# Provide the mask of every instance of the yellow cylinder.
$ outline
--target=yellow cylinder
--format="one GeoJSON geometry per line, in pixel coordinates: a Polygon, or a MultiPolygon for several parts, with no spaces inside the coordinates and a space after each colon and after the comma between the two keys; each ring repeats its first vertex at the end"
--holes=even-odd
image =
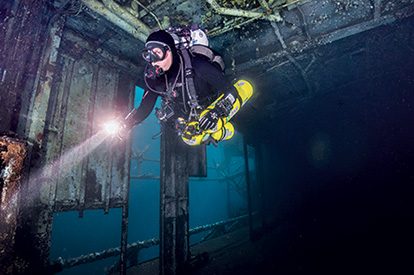
{"type": "MultiPolygon", "coordinates": [[[[219,119],[215,128],[205,131],[211,134],[216,132],[222,128],[240,109],[251,97],[253,94],[253,87],[248,81],[244,80],[238,80],[234,85],[238,93],[239,97],[236,98],[234,102],[231,110],[228,116],[224,118],[219,119]]],[[[214,109],[215,105],[223,98],[224,94],[221,94],[216,100],[201,113],[200,118],[204,117],[210,110],[214,109]]]]}
{"type": "Polygon", "coordinates": [[[214,140],[218,141],[227,140],[231,139],[234,135],[235,131],[234,126],[229,122],[227,122],[221,129],[216,132],[211,134],[211,136],[214,140]]]}
{"type": "Polygon", "coordinates": [[[228,121],[239,111],[241,107],[245,105],[246,102],[250,99],[253,94],[253,88],[251,84],[248,81],[244,80],[238,80],[234,85],[242,102],[239,101],[239,98],[236,98],[236,100],[233,105],[233,107],[228,116],[226,119],[228,121]]]}
{"type": "MultiPolygon", "coordinates": [[[[248,81],[244,80],[238,80],[234,85],[237,91],[239,96],[235,100],[233,104],[232,108],[228,116],[224,118],[219,118],[219,119],[215,128],[205,131],[200,130],[198,121],[190,121],[186,126],[183,132],[182,137],[183,141],[187,144],[191,146],[199,145],[207,141],[210,136],[216,141],[219,141],[231,139],[234,135],[235,131],[234,127],[229,121],[240,109],[251,97],[253,94],[253,87],[248,81]]],[[[219,100],[223,98],[224,94],[221,94],[217,99],[200,114],[200,118],[206,115],[209,111],[213,109],[219,100]]]]}

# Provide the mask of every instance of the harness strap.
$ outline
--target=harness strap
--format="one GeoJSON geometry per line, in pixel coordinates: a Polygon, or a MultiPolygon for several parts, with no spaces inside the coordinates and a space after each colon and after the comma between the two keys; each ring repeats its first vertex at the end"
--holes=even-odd
{"type": "Polygon", "coordinates": [[[194,79],[194,73],[191,61],[191,58],[187,49],[183,48],[185,49],[181,49],[181,51],[184,61],[184,70],[188,95],[189,95],[190,105],[191,108],[195,108],[199,107],[198,100],[195,88],[194,79]]]}

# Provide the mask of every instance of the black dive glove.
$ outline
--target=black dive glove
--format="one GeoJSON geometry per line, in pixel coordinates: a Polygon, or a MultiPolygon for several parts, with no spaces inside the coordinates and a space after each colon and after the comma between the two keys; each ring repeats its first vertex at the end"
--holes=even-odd
{"type": "Polygon", "coordinates": [[[119,129],[117,133],[117,138],[120,140],[122,140],[126,138],[131,130],[135,125],[135,117],[134,117],[137,111],[137,109],[133,108],[135,109],[131,110],[129,114],[123,119],[122,119],[119,121],[120,125],[119,129]]]}
{"type": "Polygon", "coordinates": [[[131,129],[131,127],[129,127],[125,124],[121,124],[121,125],[117,133],[116,137],[121,141],[125,139],[128,135],[131,129]]]}
{"type": "Polygon", "coordinates": [[[227,96],[226,98],[222,99],[218,102],[217,103],[212,110],[208,111],[204,116],[200,118],[199,123],[199,127],[203,130],[205,131],[214,129],[217,125],[219,119],[224,118],[228,116],[232,108],[232,104],[230,100],[229,100],[227,96]]]}

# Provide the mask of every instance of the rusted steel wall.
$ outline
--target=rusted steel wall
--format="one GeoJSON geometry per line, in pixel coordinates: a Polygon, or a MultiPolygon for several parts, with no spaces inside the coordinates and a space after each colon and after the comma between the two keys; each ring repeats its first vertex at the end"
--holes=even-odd
{"type": "MultiPolygon", "coordinates": [[[[40,169],[44,166],[53,162],[66,152],[85,141],[99,129],[101,123],[117,113],[124,115],[131,104],[137,70],[131,62],[121,60],[116,56],[96,47],[93,40],[89,42],[81,38],[83,34],[76,34],[66,27],[65,15],[54,13],[47,1],[15,0],[17,1],[1,1],[0,14],[0,100],[2,104],[0,111],[0,133],[12,132],[21,138],[32,141],[39,149],[37,153],[38,158],[34,161],[36,168],[40,169]]],[[[79,164],[71,168],[68,175],[50,183],[41,190],[41,196],[46,204],[55,204],[57,211],[71,209],[120,207],[125,201],[129,166],[129,144],[112,144],[111,140],[107,140],[79,164]]],[[[39,171],[34,175],[38,177],[39,171]]]]}
{"type": "Polygon", "coordinates": [[[11,132],[18,133],[21,137],[25,137],[25,126],[28,118],[27,114],[29,109],[30,99],[37,83],[39,75],[38,68],[47,35],[48,24],[51,14],[45,0],[18,0],[4,1],[2,0],[0,6],[0,101],[2,106],[0,109],[0,132],[6,133],[11,132]]]}
{"type": "Polygon", "coordinates": [[[18,224],[19,205],[21,192],[21,186],[24,175],[24,166],[26,163],[29,150],[27,144],[24,143],[18,140],[6,137],[0,137],[0,274],[7,274],[14,269],[14,250],[16,231],[18,224]]]}
{"type": "MultiPolygon", "coordinates": [[[[28,140],[34,144],[31,160],[30,175],[19,192],[24,198],[21,202],[18,223],[15,234],[15,240],[5,237],[5,241],[13,242],[14,265],[9,273],[35,273],[44,274],[48,259],[53,211],[80,210],[95,208],[107,209],[126,205],[128,196],[130,143],[115,143],[108,139],[84,157],[78,164],[69,166],[68,172],[64,177],[59,160],[68,152],[93,136],[100,128],[100,123],[115,114],[125,115],[131,105],[137,69],[130,62],[121,60],[116,56],[94,46],[94,41],[86,41],[81,33],[75,33],[68,28],[66,14],[55,12],[48,1],[44,0],[0,1],[0,101],[3,105],[0,109],[0,132],[10,135],[16,135],[22,140],[28,140]]],[[[79,158],[79,154],[74,154],[73,157],[79,158]]]]}
{"type": "MultiPolygon", "coordinates": [[[[0,110],[0,131],[8,135],[17,136],[22,140],[28,140],[34,143],[36,147],[40,148],[45,123],[32,117],[31,113],[35,105],[34,100],[38,95],[40,83],[46,83],[53,78],[53,66],[47,66],[46,74],[44,64],[53,64],[53,49],[57,49],[58,45],[51,44],[51,38],[58,35],[60,20],[55,21],[56,17],[50,9],[49,1],[41,0],[17,0],[15,1],[1,1],[0,10],[0,99],[2,106],[0,110]],[[30,135],[31,124],[39,126],[36,135],[30,135]],[[54,31],[55,35],[51,35],[54,31]]],[[[13,259],[13,265],[4,265],[2,258],[0,266],[8,268],[4,274],[18,274],[39,273],[46,266],[49,248],[51,213],[46,205],[39,203],[41,186],[34,182],[24,181],[18,191],[18,196],[22,198],[19,202],[18,208],[19,212],[13,240],[9,235],[5,241],[13,243],[13,247],[9,254],[13,259]]],[[[44,157],[41,150],[37,150],[33,162],[39,163],[44,157]]],[[[42,106],[48,106],[48,96],[41,97],[42,106]]],[[[29,168],[29,163],[25,163],[25,168],[29,168]]],[[[42,114],[40,108],[38,114],[42,114]]]]}
{"type": "MultiPolygon", "coordinates": [[[[77,146],[82,144],[102,128],[102,124],[118,115],[124,115],[131,105],[135,81],[129,71],[127,62],[118,61],[115,57],[102,50],[96,51],[91,43],[80,37],[82,36],[66,29],[63,34],[58,60],[61,67],[60,79],[55,85],[55,95],[49,116],[48,129],[54,129],[45,136],[48,163],[51,163],[77,146]]],[[[54,178],[53,187],[48,190],[55,206],[55,211],[61,211],[77,209],[83,209],[119,207],[125,203],[129,177],[129,144],[108,138],[80,162],[72,167],[64,167],[61,162],[58,170],[61,176],[52,175],[54,178]]]]}

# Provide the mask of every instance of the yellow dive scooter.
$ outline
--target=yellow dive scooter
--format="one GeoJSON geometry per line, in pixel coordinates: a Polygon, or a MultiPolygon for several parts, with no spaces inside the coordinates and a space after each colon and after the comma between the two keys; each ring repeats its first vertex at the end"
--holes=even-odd
{"type": "MultiPolygon", "coordinates": [[[[209,142],[209,141],[218,142],[223,140],[227,140],[233,137],[235,131],[233,125],[229,121],[251,97],[253,93],[253,87],[247,80],[239,80],[234,84],[239,96],[234,101],[228,116],[223,118],[219,118],[216,126],[212,129],[204,131],[199,128],[199,121],[189,121],[188,123],[180,117],[178,122],[183,125],[182,138],[185,143],[189,145],[194,146],[209,142]]],[[[199,119],[205,116],[210,110],[214,109],[215,105],[225,96],[222,93],[211,105],[201,112],[199,119]]]]}

